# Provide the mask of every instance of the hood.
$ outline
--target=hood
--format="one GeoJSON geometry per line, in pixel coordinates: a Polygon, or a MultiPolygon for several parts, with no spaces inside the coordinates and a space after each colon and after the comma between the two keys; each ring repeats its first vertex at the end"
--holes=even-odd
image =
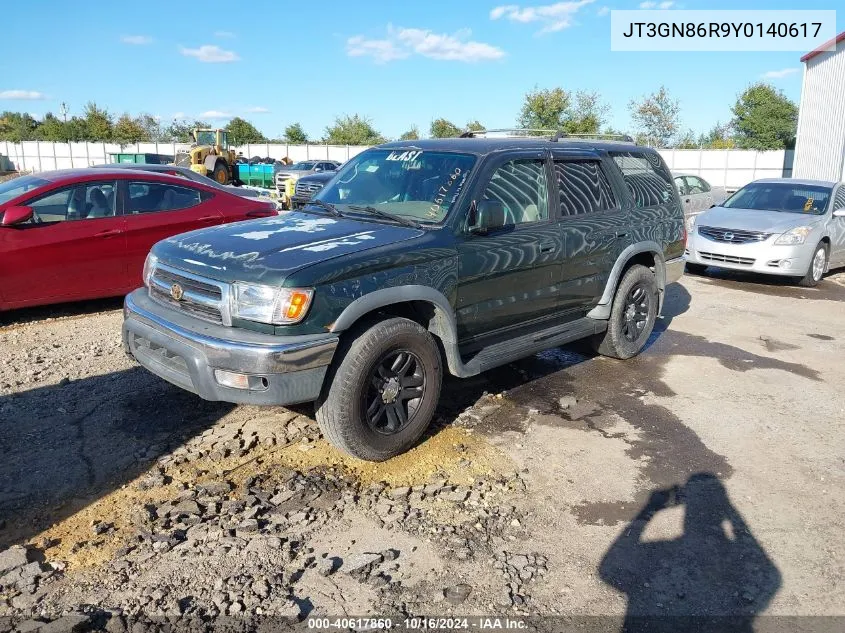
{"type": "Polygon", "coordinates": [[[185,233],[160,241],[151,250],[163,263],[195,274],[227,282],[240,280],[271,284],[281,284],[291,273],[316,263],[340,257],[349,254],[415,238],[425,232],[409,227],[292,212],[275,217],[232,223],[185,233]]]}
{"type": "Polygon", "coordinates": [[[336,175],[336,171],[324,171],[300,177],[297,182],[303,183],[310,182],[317,182],[325,184],[329,181],[336,175]]]}
{"type": "Polygon", "coordinates": [[[821,221],[823,216],[808,214],[734,208],[714,207],[698,215],[695,226],[706,226],[738,230],[755,231],[776,234],[782,233],[799,226],[811,226],[821,221]]]}

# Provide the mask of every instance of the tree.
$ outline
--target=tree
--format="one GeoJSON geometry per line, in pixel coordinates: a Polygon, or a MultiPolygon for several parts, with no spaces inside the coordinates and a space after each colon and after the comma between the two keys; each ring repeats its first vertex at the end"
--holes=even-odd
{"type": "Polygon", "coordinates": [[[160,119],[147,113],[143,113],[137,117],[136,121],[143,129],[147,137],[149,142],[164,142],[170,140],[167,133],[167,130],[162,127],[160,119]]]}
{"type": "Polygon", "coordinates": [[[672,98],[662,85],[657,92],[643,97],[639,102],[632,100],[629,104],[629,108],[632,118],[641,131],[638,137],[644,140],[647,144],[657,147],[667,147],[678,133],[680,126],[680,103],[672,98]]]}
{"type": "Polygon", "coordinates": [[[418,126],[414,125],[407,131],[400,136],[399,140],[407,141],[408,140],[419,140],[420,136],[418,126]]]}
{"type": "Polygon", "coordinates": [[[36,131],[36,135],[39,140],[58,142],[66,142],[71,140],[69,125],[51,113],[47,113],[42,120],[36,131]]]}
{"type": "Polygon", "coordinates": [[[700,147],[699,139],[697,139],[692,129],[690,129],[680,135],[674,145],[675,149],[696,149],[700,147]]]}
{"type": "Polygon", "coordinates": [[[84,131],[83,140],[92,141],[110,141],[113,137],[113,123],[111,115],[104,109],[99,108],[94,101],[87,103],[83,111],[84,131]]]}
{"type": "Polygon", "coordinates": [[[38,123],[30,114],[7,111],[0,114],[0,139],[15,142],[34,140],[38,123]]]}
{"type": "Polygon", "coordinates": [[[300,144],[305,144],[309,140],[307,135],[300,123],[296,122],[287,126],[284,131],[284,137],[289,143],[300,144]]]}
{"type": "Polygon", "coordinates": [[[117,121],[114,126],[112,136],[113,140],[122,146],[150,140],[149,136],[138,119],[133,119],[128,113],[124,113],[117,121]]]}
{"type": "Polygon", "coordinates": [[[266,137],[256,128],[249,122],[239,117],[233,117],[225,128],[229,138],[229,143],[240,145],[250,143],[257,143],[266,142],[266,137]]]}
{"type": "Polygon", "coordinates": [[[750,86],[740,95],[732,109],[734,116],[731,124],[736,131],[736,143],[742,149],[772,150],[785,149],[793,146],[797,129],[798,107],[781,92],[769,84],[760,82],[750,86]]]}
{"type": "Polygon", "coordinates": [[[210,124],[208,122],[196,120],[192,121],[181,119],[174,119],[168,127],[165,133],[167,139],[174,142],[187,143],[193,142],[192,131],[197,128],[209,128],[210,124]]]}
{"type": "Polygon", "coordinates": [[[450,138],[459,136],[463,131],[451,122],[443,118],[433,120],[430,126],[430,138],[450,138]]]}
{"type": "Polygon", "coordinates": [[[571,134],[594,134],[598,132],[607,115],[608,107],[601,103],[598,93],[578,91],[574,96],[562,88],[558,87],[550,89],[535,89],[526,93],[517,124],[522,128],[562,131],[571,134]]]}
{"type": "Polygon", "coordinates": [[[699,146],[703,148],[712,149],[731,149],[737,147],[733,138],[731,125],[717,122],[707,134],[700,135],[699,140],[699,146]]]}
{"type": "Polygon", "coordinates": [[[325,133],[325,140],[326,144],[345,145],[375,145],[385,142],[385,138],[373,128],[370,120],[357,114],[352,115],[345,115],[337,117],[333,125],[326,128],[325,133]]]}
{"type": "Polygon", "coordinates": [[[477,120],[467,122],[466,129],[470,131],[483,131],[486,127],[477,120]]]}

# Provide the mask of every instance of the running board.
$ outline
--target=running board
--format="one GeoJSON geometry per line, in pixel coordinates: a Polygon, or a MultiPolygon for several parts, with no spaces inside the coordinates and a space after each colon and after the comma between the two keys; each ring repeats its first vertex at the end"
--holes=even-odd
{"type": "Polygon", "coordinates": [[[481,349],[464,363],[461,357],[448,359],[452,373],[459,377],[469,377],[522,358],[605,331],[607,326],[607,321],[583,317],[579,319],[498,343],[481,349]]]}

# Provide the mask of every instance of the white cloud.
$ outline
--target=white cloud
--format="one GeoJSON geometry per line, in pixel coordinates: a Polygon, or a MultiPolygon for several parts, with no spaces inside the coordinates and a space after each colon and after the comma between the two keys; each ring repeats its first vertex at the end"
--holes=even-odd
{"type": "Polygon", "coordinates": [[[232,39],[236,37],[236,34],[232,32],[223,30],[219,30],[214,32],[214,36],[219,38],[226,39],[232,39]]]}
{"type": "Polygon", "coordinates": [[[370,56],[378,63],[385,63],[415,54],[432,59],[465,62],[471,63],[499,59],[505,56],[505,52],[501,49],[486,43],[469,40],[472,32],[468,29],[463,29],[453,34],[437,34],[428,30],[412,28],[398,28],[388,25],[387,39],[368,39],[362,36],[350,37],[347,41],[347,55],[354,57],[370,56]]]}
{"type": "Polygon", "coordinates": [[[496,7],[490,11],[490,20],[497,20],[503,18],[524,24],[537,22],[543,25],[539,33],[557,32],[572,26],[575,15],[581,8],[596,1],[594,0],[575,0],[531,7],[524,7],[517,5],[504,5],[496,7]]]}
{"type": "Polygon", "coordinates": [[[763,78],[774,79],[784,78],[794,74],[800,72],[801,69],[796,67],[792,67],[779,70],[769,71],[763,74],[763,78]]]}
{"type": "Polygon", "coordinates": [[[610,8],[606,6],[601,6],[597,11],[597,15],[601,17],[607,16],[610,12],[611,10],[610,8]]]}
{"type": "Polygon", "coordinates": [[[180,111],[175,113],[172,116],[173,119],[181,119],[185,118],[185,113],[180,111]]]}
{"type": "Polygon", "coordinates": [[[144,35],[125,35],[121,37],[121,42],[131,45],[146,45],[152,43],[152,38],[148,36],[144,35]]]}
{"type": "Polygon", "coordinates": [[[37,91],[23,90],[5,90],[0,92],[0,100],[42,100],[47,98],[43,93],[37,91]]]}
{"type": "Polygon", "coordinates": [[[199,115],[199,118],[204,119],[220,120],[223,119],[232,119],[232,114],[224,111],[212,110],[207,111],[203,112],[199,115]]]}
{"type": "Polygon", "coordinates": [[[639,4],[639,8],[644,10],[657,9],[666,10],[670,9],[674,6],[675,2],[671,0],[661,1],[663,2],[649,1],[644,1],[639,4]]]}
{"type": "Polygon", "coordinates": [[[252,113],[268,113],[271,111],[267,108],[262,106],[253,106],[255,107],[250,107],[246,109],[247,112],[252,113]]]}
{"type": "Polygon", "coordinates": [[[349,38],[346,42],[346,54],[352,57],[372,57],[377,63],[382,64],[398,59],[403,59],[412,55],[418,55],[432,59],[472,63],[502,58],[506,54],[501,48],[468,39],[472,33],[469,29],[462,29],[451,35],[436,33],[422,29],[394,28],[390,23],[387,27],[387,38],[379,40],[370,40],[361,35],[349,38]]]}
{"type": "Polygon", "coordinates": [[[181,54],[186,56],[193,57],[202,62],[211,63],[222,63],[238,61],[240,58],[235,52],[222,49],[218,46],[214,45],[203,45],[196,49],[181,47],[180,50],[181,54]]]}

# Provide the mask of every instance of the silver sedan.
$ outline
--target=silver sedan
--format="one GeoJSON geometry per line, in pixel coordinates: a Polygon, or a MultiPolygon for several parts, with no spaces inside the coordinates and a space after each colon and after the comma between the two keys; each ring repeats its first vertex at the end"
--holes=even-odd
{"type": "Polygon", "coordinates": [[[727,193],[724,187],[715,187],[703,178],[693,174],[673,172],[674,181],[678,189],[683,207],[687,229],[689,232],[695,216],[712,207],[723,203],[727,197],[727,193]]]}
{"type": "Polygon", "coordinates": [[[708,266],[775,275],[796,277],[801,286],[815,286],[828,269],[845,265],[845,183],[794,179],[768,179],[752,182],[739,190],[723,203],[696,216],[687,241],[687,269],[700,272],[708,266]]]}

